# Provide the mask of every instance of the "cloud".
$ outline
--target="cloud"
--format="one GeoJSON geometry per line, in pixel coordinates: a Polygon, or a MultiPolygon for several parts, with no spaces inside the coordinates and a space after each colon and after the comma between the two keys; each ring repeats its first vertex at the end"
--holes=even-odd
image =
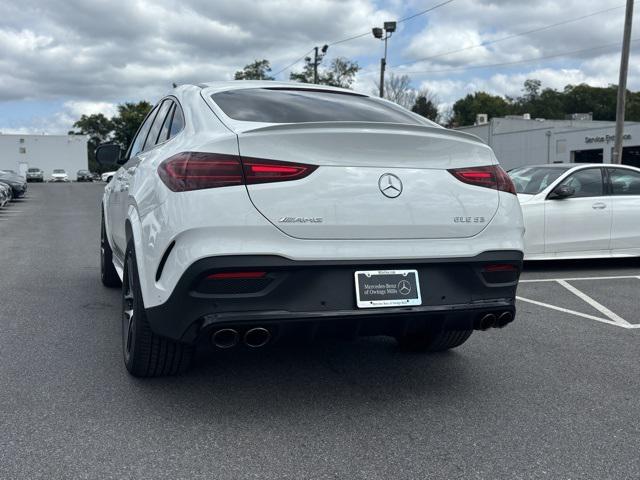
{"type": "MultiPolygon", "coordinates": [[[[424,0],[111,0],[22,0],[18,2],[0,1],[0,104],[4,118],[0,118],[0,130],[27,129],[66,132],[81,113],[113,113],[116,103],[143,99],[154,101],[171,88],[171,84],[232,79],[234,72],[255,59],[269,58],[276,72],[315,46],[363,33],[386,20],[407,16],[437,3],[424,0]],[[58,102],[58,111],[34,115],[26,121],[23,115],[14,115],[16,102],[27,101],[58,102]]],[[[623,13],[622,0],[549,0],[530,2],[507,0],[459,0],[400,25],[390,44],[389,72],[410,73],[415,86],[429,85],[446,105],[477,88],[506,95],[518,95],[525,78],[540,78],[545,86],[561,88],[568,83],[588,82],[598,86],[617,82],[618,59],[614,49],[563,56],[549,61],[483,70],[465,70],[468,66],[525,60],[621,41],[623,13]],[[544,31],[497,42],[504,37],[610,8],[612,10],[544,31]],[[443,53],[488,42],[496,42],[451,54],[443,53]],[[427,57],[436,57],[415,63],[406,62],[427,57]],[[430,74],[412,72],[449,71],[430,74]]],[[[359,39],[329,47],[329,58],[342,55],[357,60],[363,68],[354,85],[356,90],[371,94],[377,83],[381,45],[367,34],[359,39]]],[[[631,61],[629,87],[640,88],[640,63],[631,61]]],[[[287,79],[287,70],[278,78],[287,79]]]]}

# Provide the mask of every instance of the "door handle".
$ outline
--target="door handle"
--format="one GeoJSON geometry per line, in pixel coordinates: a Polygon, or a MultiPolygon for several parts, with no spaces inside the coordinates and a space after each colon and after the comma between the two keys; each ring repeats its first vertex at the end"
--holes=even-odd
{"type": "Polygon", "coordinates": [[[592,206],[593,209],[604,209],[606,208],[606,204],[601,202],[596,202],[598,203],[594,203],[592,206]]]}

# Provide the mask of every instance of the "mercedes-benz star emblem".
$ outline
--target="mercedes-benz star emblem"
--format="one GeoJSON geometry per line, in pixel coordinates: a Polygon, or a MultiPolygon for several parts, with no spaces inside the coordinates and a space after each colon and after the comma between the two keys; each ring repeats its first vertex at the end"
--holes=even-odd
{"type": "Polygon", "coordinates": [[[394,174],[387,173],[382,175],[379,179],[379,188],[383,195],[389,198],[396,198],[401,194],[403,189],[403,185],[400,179],[394,174]]]}
{"type": "Polygon", "coordinates": [[[411,285],[409,281],[405,280],[401,280],[398,284],[398,289],[401,294],[406,296],[407,295],[411,292],[411,285]]]}

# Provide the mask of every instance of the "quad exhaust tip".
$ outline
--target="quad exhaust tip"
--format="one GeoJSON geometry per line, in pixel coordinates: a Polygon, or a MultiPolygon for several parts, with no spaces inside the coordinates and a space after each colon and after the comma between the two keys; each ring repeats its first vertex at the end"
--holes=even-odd
{"type": "Polygon", "coordinates": [[[211,338],[214,345],[219,348],[224,349],[233,348],[238,344],[239,340],[239,336],[238,332],[234,329],[228,328],[217,330],[217,331],[213,333],[211,338]]]}
{"type": "Polygon", "coordinates": [[[252,328],[246,332],[243,339],[246,346],[253,348],[258,348],[266,345],[271,339],[271,333],[267,329],[260,327],[256,328],[252,328]]]}
{"type": "Polygon", "coordinates": [[[500,327],[504,327],[505,326],[513,320],[513,315],[510,311],[506,311],[502,313],[501,313],[497,320],[496,325],[496,326],[500,327]]]}
{"type": "Polygon", "coordinates": [[[484,315],[479,322],[478,327],[481,330],[486,330],[495,326],[497,318],[495,314],[491,313],[487,313],[489,314],[484,315]]]}

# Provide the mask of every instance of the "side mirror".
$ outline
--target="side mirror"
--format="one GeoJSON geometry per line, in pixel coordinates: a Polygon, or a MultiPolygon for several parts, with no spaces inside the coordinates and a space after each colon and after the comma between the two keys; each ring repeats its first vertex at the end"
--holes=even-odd
{"type": "Polygon", "coordinates": [[[121,158],[121,149],[119,145],[114,143],[100,144],[96,149],[95,156],[98,164],[106,166],[114,165],[118,164],[121,158]]]}
{"type": "Polygon", "coordinates": [[[560,185],[554,189],[551,193],[548,198],[551,199],[563,199],[571,197],[575,194],[575,188],[568,185],[560,185]]]}

